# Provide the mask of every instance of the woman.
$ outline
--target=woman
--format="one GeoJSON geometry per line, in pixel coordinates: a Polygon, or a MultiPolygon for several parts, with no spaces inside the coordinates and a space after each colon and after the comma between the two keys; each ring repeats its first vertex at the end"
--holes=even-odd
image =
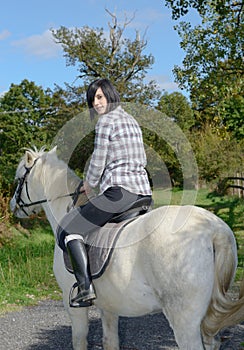
{"type": "Polygon", "coordinates": [[[83,307],[91,305],[92,300],[96,298],[95,291],[91,279],[86,249],[83,240],[84,236],[96,228],[102,226],[118,213],[122,213],[124,209],[137,200],[146,196],[151,198],[151,191],[146,169],[146,159],[141,130],[136,120],[121,108],[119,94],[108,79],[99,79],[90,84],[87,91],[87,101],[91,118],[96,115],[100,116],[95,128],[95,138],[94,149],[87,172],[86,179],[82,188],[88,195],[91,189],[100,186],[100,194],[83,206],[71,210],[63,219],[58,230],[58,239],[60,247],[68,251],[77,282],[71,290],[70,307],[83,307]],[[75,287],[79,287],[77,295],[73,296],[75,287]]]}

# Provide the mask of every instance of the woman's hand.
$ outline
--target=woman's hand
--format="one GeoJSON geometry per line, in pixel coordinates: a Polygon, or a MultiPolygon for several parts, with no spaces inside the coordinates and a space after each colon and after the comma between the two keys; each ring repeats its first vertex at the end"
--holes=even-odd
{"type": "Polygon", "coordinates": [[[90,186],[89,185],[88,181],[84,181],[84,183],[82,187],[81,188],[81,192],[84,191],[85,191],[86,195],[88,196],[91,192],[92,190],[90,186]]]}

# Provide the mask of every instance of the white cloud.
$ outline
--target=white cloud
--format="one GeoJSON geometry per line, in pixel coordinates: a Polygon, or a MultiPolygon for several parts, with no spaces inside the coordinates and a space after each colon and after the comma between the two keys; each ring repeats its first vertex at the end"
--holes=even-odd
{"type": "MultiPolygon", "coordinates": [[[[0,97],[3,97],[7,91],[0,91],[0,97]]],[[[1,90],[1,85],[0,88],[1,90]]]]}
{"type": "Polygon", "coordinates": [[[55,43],[50,30],[46,30],[45,32],[39,35],[35,35],[16,41],[12,42],[12,46],[23,48],[25,52],[29,55],[36,56],[38,56],[42,58],[47,59],[57,56],[60,50],[60,45],[59,45],[55,43]]]}
{"type": "Polygon", "coordinates": [[[177,84],[177,83],[174,82],[170,80],[170,77],[165,75],[148,75],[147,78],[147,80],[154,80],[157,84],[159,89],[162,90],[169,91],[173,91],[180,90],[177,84]]]}
{"type": "Polygon", "coordinates": [[[0,41],[5,39],[11,35],[11,33],[7,30],[6,29],[0,32],[0,41]]]}

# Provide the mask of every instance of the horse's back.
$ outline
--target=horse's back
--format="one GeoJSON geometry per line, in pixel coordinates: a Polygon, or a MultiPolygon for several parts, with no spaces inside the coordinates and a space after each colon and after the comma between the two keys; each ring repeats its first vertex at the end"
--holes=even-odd
{"type": "Polygon", "coordinates": [[[234,236],[227,224],[214,214],[200,207],[187,205],[185,206],[176,206],[163,206],[153,210],[142,216],[128,225],[119,239],[117,246],[120,248],[130,247],[131,245],[136,246],[141,244],[145,240],[147,245],[152,241],[160,245],[167,246],[171,240],[179,243],[187,238],[194,241],[198,239],[212,240],[216,231],[222,232],[223,235],[234,236]]]}
{"type": "MultiPolygon", "coordinates": [[[[117,247],[114,251],[110,266],[104,276],[105,286],[101,278],[103,292],[106,288],[112,296],[109,301],[115,300],[114,307],[122,306],[123,311],[130,315],[135,315],[143,309],[146,313],[164,309],[165,314],[167,308],[172,309],[172,302],[178,308],[184,304],[185,309],[199,304],[204,305],[202,312],[203,315],[211,295],[214,278],[213,250],[213,220],[216,216],[208,215],[205,210],[190,206],[181,207],[175,206],[169,206],[156,209],[144,215],[127,226],[119,238],[117,247]],[[112,281],[111,285],[108,281],[112,281]]],[[[222,221],[216,220],[216,224],[220,225],[222,221]]]]}

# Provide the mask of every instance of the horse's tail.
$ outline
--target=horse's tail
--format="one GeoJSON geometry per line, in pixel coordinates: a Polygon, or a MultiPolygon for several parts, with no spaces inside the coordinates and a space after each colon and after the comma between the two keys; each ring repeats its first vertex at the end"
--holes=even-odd
{"type": "Polygon", "coordinates": [[[233,301],[226,293],[234,278],[236,270],[237,258],[236,245],[233,234],[229,227],[224,225],[224,231],[215,234],[213,240],[213,245],[215,254],[214,271],[214,285],[211,300],[206,314],[201,325],[203,335],[212,337],[218,333],[222,329],[239,323],[244,320],[244,281],[243,279],[240,288],[239,299],[233,301]]]}

